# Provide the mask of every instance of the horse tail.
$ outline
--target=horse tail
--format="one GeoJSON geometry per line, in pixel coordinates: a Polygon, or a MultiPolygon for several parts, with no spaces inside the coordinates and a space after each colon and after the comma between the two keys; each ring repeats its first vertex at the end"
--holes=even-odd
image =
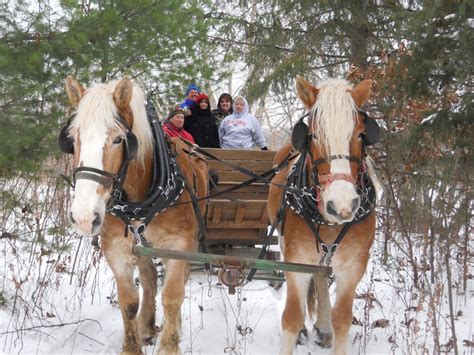
{"type": "Polygon", "coordinates": [[[316,305],[317,299],[316,294],[316,290],[314,278],[315,276],[313,275],[310,280],[309,282],[307,294],[307,304],[308,314],[311,320],[315,320],[316,318],[316,305]]]}

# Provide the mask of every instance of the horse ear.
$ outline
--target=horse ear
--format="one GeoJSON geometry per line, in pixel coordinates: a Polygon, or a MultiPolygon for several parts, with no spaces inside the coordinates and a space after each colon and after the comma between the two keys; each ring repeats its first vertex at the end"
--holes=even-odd
{"type": "Polygon", "coordinates": [[[370,98],[371,92],[372,80],[368,79],[361,82],[354,88],[352,92],[352,96],[356,106],[357,107],[359,108],[363,106],[365,102],[370,98]]]}
{"type": "Polygon", "coordinates": [[[132,97],[133,89],[133,85],[131,81],[128,77],[124,77],[121,81],[118,82],[115,88],[113,96],[116,106],[120,109],[126,109],[129,105],[132,97]]]}
{"type": "Polygon", "coordinates": [[[71,105],[76,106],[82,98],[84,91],[83,87],[71,76],[67,76],[65,85],[67,94],[71,105]]]}
{"type": "Polygon", "coordinates": [[[312,108],[315,102],[319,92],[319,90],[309,82],[301,77],[299,75],[296,80],[296,90],[299,97],[303,103],[307,108],[312,108]]]}

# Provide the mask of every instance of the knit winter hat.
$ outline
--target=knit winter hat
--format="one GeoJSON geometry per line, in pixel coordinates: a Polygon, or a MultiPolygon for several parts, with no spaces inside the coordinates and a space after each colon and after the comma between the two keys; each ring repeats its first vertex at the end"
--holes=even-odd
{"type": "Polygon", "coordinates": [[[198,103],[202,100],[206,100],[209,104],[209,99],[208,95],[204,94],[206,93],[201,93],[197,96],[196,101],[196,103],[198,103]]]}
{"type": "Polygon", "coordinates": [[[166,119],[168,120],[174,116],[178,114],[181,114],[186,115],[186,113],[184,109],[179,107],[180,106],[176,106],[172,108],[168,115],[166,119]]]}
{"type": "Polygon", "coordinates": [[[186,96],[188,95],[191,90],[195,90],[199,93],[201,92],[198,86],[193,83],[189,84],[186,90],[185,95],[186,96]]]}

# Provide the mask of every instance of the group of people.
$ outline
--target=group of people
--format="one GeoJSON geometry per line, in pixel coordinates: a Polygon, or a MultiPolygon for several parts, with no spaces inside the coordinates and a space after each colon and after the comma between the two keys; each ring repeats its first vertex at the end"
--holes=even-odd
{"type": "Polygon", "coordinates": [[[216,109],[211,110],[209,97],[194,84],[190,84],[185,93],[186,97],[183,102],[171,110],[163,124],[164,132],[171,137],[181,137],[202,147],[232,149],[252,149],[255,145],[264,150],[268,149],[260,124],[256,118],[249,113],[249,106],[246,99],[242,96],[237,96],[234,101],[230,94],[224,93],[219,97],[216,109]]]}

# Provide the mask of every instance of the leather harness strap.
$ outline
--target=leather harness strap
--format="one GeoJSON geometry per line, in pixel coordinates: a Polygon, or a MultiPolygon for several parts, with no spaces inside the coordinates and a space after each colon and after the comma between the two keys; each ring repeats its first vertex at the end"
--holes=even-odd
{"type": "Polygon", "coordinates": [[[354,179],[353,178],[350,174],[341,173],[337,173],[335,174],[318,174],[318,180],[320,184],[330,185],[333,182],[337,180],[341,180],[346,181],[353,184],[354,183],[354,179]]]}

